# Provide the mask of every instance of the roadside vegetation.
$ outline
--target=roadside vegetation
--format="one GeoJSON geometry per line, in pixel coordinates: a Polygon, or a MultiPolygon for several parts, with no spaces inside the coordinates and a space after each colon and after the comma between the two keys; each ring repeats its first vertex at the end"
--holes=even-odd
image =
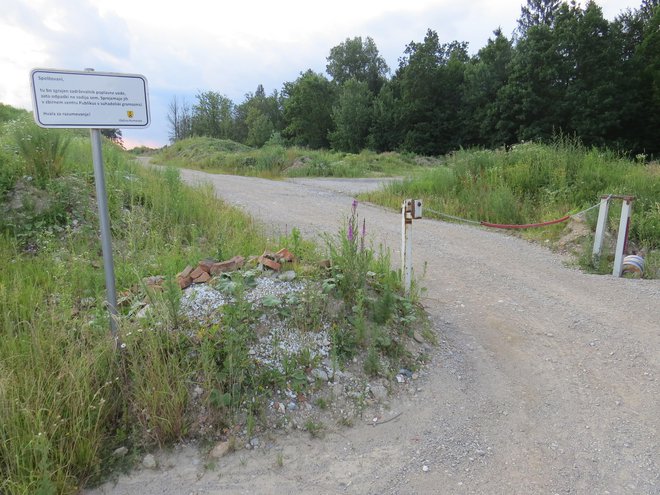
{"type": "MultiPolygon", "coordinates": [[[[631,159],[620,153],[583,145],[578,138],[557,135],[548,143],[525,143],[495,150],[473,149],[457,151],[441,157],[427,157],[404,153],[378,153],[367,150],[354,154],[325,150],[314,150],[271,144],[258,148],[250,148],[231,141],[202,137],[184,139],[162,149],[153,159],[158,163],[207,171],[274,178],[307,176],[326,177],[368,177],[389,176],[401,177],[402,181],[392,182],[382,190],[361,195],[361,199],[397,209],[404,198],[412,197],[425,200],[425,216],[447,219],[434,211],[470,220],[506,224],[529,224],[558,219],[569,213],[577,213],[598,203],[602,195],[635,195],[628,253],[641,252],[647,261],[646,276],[656,278],[660,261],[660,168],[657,162],[650,162],[642,155],[631,159]]],[[[614,246],[610,243],[597,266],[593,266],[590,254],[598,211],[594,209],[584,214],[585,232],[572,240],[572,246],[563,246],[562,241],[575,225],[566,223],[521,232],[526,238],[549,243],[551,247],[568,248],[579,257],[583,268],[601,273],[610,272],[614,246]]],[[[613,202],[609,214],[609,231],[613,233],[618,229],[620,202],[613,202]]]]}
{"type": "Polygon", "coordinates": [[[211,172],[272,178],[287,177],[371,177],[396,176],[401,174],[410,175],[422,170],[430,163],[436,163],[438,160],[421,158],[409,153],[378,153],[368,150],[357,153],[350,153],[285,146],[282,140],[273,139],[260,148],[252,148],[233,141],[204,137],[193,137],[178,141],[162,149],[153,158],[156,163],[174,166],[191,168],[211,172]]]}
{"type": "MultiPolygon", "coordinates": [[[[658,163],[645,163],[642,156],[637,160],[631,160],[617,153],[584,147],[577,139],[558,137],[550,144],[527,143],[514,146],[509,150],[461,150],[448,155],[445,164],[427,169],[414,178],[390,184],[380,191],[364,194],[363,199],[394,208],[400,207],[401,198],[410,197],[424,200],[425,216],[448,220],[437,212],[469,220],[505,224],[531,224],[560,218],[569,213],[577,213],[598,203],[603,195],[630,195],[635,197],[631,222],[629,252],[643,252],[647,259],[647,276],[653,277],[660,264],[660,167],[658,163]]],[[[583,267],[603,272],[611,271],[612,246],[602,259],[603,263],[596,267],[591,266],[592,237],[587,235],[575,240],[581,244],[578,249],[583,267]]],[[[570,227],[565,224],[523,231],[528,238],[557,244],[570,227]]],[[[608,224],[611,233],[617,231],[620,213],[620,202],[612,202],[608,224]]],[[[584,218],[590,232],[594,232],[599,209],[592,209],[584,218]]]]}
{"type": "MultiPolygon", "coordinates": [[[[401,296],[398,275],[391,270],[386,253],[377,255],[364,239],[357,206],[347,205],[347,220],[340,232],[320,248],[304,241],[296,230],[281,238],[268,240],[249,218],[217,200],[209,188],[193,190],[183,185],[175,168],[157,172],[141,169],[116,144],[105,140],[103,147],[118,289],[121,301],[118,342],[110,337],[104,301],[104,279],[100,251],[89,138],[77,132],[45,130],[34,126],[26,112],[12,113],[0,128],[0,494],[75,493],[80,487],[98,482],[115,469],[130,466],[145,450],[201,435],[200,416],[204,417],[204,438],[222,438],[255,432],[265,420],[265,408],[275,389],[310,395],[321,385],[307,375],[320,359],[304,349],[287,358],[282,369],[257,364],[249,352],[258,337],[254,330],[267,317],[287,322],[301,332],[318,333],[321,318],[332,345],[330,360],[337,369],[358,363],[365,376],[391,378],[401,366],[414,371],[420,362],[403,345],[423,321],[417,305],[401,296]],[[292,267],[308,289],[296,298],[265,298],[257,305],[248,302],[245,296],[254,278],[264,276],[252,260],[245,269],[217,280],[216,288],[230,294],[233,302],[223,307],[216,322],[203,325],[181,315],[181,291],[174,278],[182,268],[208,258],[223,260],[239,254],[248,257],[280,246],[288,246],[299,257],[292,267]],[[164,276],[159,290],[147,286],[145,277],[164,276]],[[320,268],[318,261],[326,255],[331,261],[320,268]],[[145,303],[151,310],[138,316],[145,303]]],[[[318,435],[324,427],[310,418],[310,434],[318,435]]],[[[326,407],[331,398],[319,399],[326,407]]]]}

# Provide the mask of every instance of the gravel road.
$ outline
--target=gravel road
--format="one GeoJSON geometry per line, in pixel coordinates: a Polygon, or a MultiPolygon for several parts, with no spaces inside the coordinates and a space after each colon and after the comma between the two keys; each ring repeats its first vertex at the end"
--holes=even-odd
{"type": "MultiPolygon", "coordinates": [[[[493,231],[423,219],[413,224],[415,271],[426,291],[423,300],[440,342],[416,394],[391,403],[391,415],[402,413],[396,420],[374,427],[366,417],[351,428],[329,430],[324,439],[312,439],[300,433],[270,438],[271,448],[242,451],[223,458],[210,470],[193,447],[181,447],[161,458],[161,470],[142,470],[88,494],[202,494],[303,493],[326,494],[660,494],[659,440],[660,280],[632,280],[586,274],[566,266],[565,259],[537,245],[493,231]]],[[[189,183],[211,182],[220,197],[246,211],[276,233],[298,227],[306,236],[335,231],[349,213],[353,193],[379,185],[373,179],[343,180],[305,179],[273,181],[184,170],[181,176],[189,183]]],[[[363,203],[358,210],[375,245],[382,243],[391,248],[394,260],[399,258],[400,214],[363,203]]]]}

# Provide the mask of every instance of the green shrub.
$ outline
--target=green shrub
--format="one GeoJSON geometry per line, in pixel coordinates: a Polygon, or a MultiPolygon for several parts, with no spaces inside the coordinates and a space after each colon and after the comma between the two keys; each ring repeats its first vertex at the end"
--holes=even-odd
{"type": "Polygon", "coordinates": [[[360,224],[357,211],[358,203],[354,201],[351,209],[351,213],[346,226],[340,233],[338,239],[331,238],[327,239],[332,265],[334,284],[344,300],[355,301],[359,292],[365,289],[367,284],[367,274],[371,269],[373,261],[373,251],[365,247],[366,237],[366,223],[360,224]]]}

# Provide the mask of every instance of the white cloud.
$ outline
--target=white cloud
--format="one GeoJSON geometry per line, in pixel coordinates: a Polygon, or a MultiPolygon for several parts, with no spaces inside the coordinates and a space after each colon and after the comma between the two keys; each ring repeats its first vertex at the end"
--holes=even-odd
{"type": "MultiPolygon", "coordinates": [[[[458,3],[453,0],[336,0],[332,2],[312,2],[308,0],[232,2],[197,0],[162,0],[158,2],[135,0],[9,0],[0,19],[0,42],[4,48],[0,54],[0,101],[26,108],[30,106],[28,75],[33,67],[76,69],[93,67],[98,70],[144,74],[149,80],[152,110],[152,126],[149,130],[126,132],[133,140],[151,140],[163,145],[167,138],[166,112],[169,99],[176,94],[193,96],[197,90],[215,90],[240,103],[245,93],[253,91],[262,83],[268,93],[281,89],[284,82],[294,80],[308,68],[323,73],[330,49],[351,36],[371,36],[393,71],[408,42],[422,40],[428,27],[435,30],[443,42],[468,40],[472,54],[484,45],[498,26],[509,36],[515,27],[523,0],[473,0],[458,3]]],[[[611,19],[627,6],[629,0],[600,0],[605,16],[611,19]]]]}

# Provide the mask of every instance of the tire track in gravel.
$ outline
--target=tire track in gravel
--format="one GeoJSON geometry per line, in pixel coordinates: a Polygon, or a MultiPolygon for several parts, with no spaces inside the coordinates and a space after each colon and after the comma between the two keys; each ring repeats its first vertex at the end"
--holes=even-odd
{"type": "MultiPolygon", "coordinates": [[[[564,259],[539,246],[493,231],[423,219],[414,223],[415,267],[427,292],[423,301],[441,343],[414,396],[402,396],[392,403],[392,412],[402,412],[399,419],[377,427],[367,426],[369,418],[350,429],[330,431],[323,440],[312,440],[299,433],[273,439],[284,460],[284,467],[275,467],[273,450],[246,451],[221,459],[215,470],[202,470],[198,454],[184,447],[170,468],[155,474],[143,470],[92,493],[131,493],[137,482],[143,494],[187,493],[212,494],[236,493],[501,494],[564,493],[660,494],[658,455],[660,332],[660,282],[656,280],[630,280],[585,274],[565,266],[564,259]]],[[[341,180],[305,179],[274,181],[181,170],[182,179],[191,184],[211,183],[219,197],[249,213],[276,234],[298,227],[306,237],[335,232],[350,210],[353,193],[377,185],[373,179],[341,180]]],[[[393,261],[399,258],[400,214],[363,203],[358,209],[376,246],[381,243],[391,248],[393,261]]]]}

